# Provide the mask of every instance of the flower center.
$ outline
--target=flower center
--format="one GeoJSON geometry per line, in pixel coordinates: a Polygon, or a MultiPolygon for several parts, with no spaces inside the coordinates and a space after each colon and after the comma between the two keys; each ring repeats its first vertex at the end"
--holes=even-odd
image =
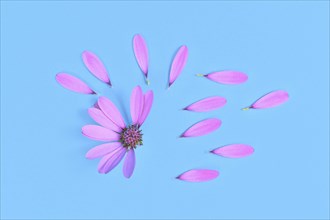
{"type": "Polygon", "coordinates": [[[120,135],[120,141],[123,145],[125,147],[129,149],[136,148],[137,145],[142,145],[143,143],[142,139],[142,135],[141,131],[137,125],[131,125],[123,129],[123,130],[120,135]]]}

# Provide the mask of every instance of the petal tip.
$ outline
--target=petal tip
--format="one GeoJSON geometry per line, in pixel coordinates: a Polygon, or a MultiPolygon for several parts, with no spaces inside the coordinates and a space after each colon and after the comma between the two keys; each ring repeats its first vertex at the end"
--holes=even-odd
{"type": "Polygon", "coordinates": [[[129,175],[125,175],[124,173],[124,177],[127,179],[130,179],[132,175],[133,174],[129,175]]]}

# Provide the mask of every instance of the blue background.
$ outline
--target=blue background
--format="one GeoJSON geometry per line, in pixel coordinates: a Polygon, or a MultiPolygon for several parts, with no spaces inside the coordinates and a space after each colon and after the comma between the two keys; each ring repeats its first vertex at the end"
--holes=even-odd
{"type": "Polygon", "coordinates": [[[46,219],[69,218],[87,219],[96,218],[225,218],[320,219],[329,217],[329,8],[329,2],[244,2],[1,2],[1,217],[5,219],[18,218],[46,219]],[[154,89],[155,99],[153,109],[143,128],[145,145],[137,150],[137,165],[132,178],[128,180],[123,177],[121,165],[108,175],[97,174],[97,160],[91,161],[84,158],[85,153],[98,143],[81,136],[82,125],[93,123],[86,111],[98,97],[77,94],[64,89],[55,82],[55,74],[62,71],[73,74],[86,81],[101,94],[110,97],[125,114],[129,115],[129,98],[132,88],[138,84],[145,90],[154,89]],[[150,54],[150,87],[145,85],[132,51],[132,36],[140,32],[146,39],[150,54]],[[82,63],[81,54],[87,48],[101,57],[109,71],[114,87],[110,89],[91,75],[82,63]],[[247,72],[250,81],[242,85],[230,86],[221,85],[195,76],[196,73],[206,73],[225,69],[233,69],[247,72]],[[239,109],[247,106],[264,94],[277,89],[284,89],[290,93],[290,101],[274,109],[243,111],[239,109]],[[212,117],[221,118],[223,126],[212,134],[198,138],[184,139],[177,138],[187,127],[200,120],[212,117]],[[175,52],[183,43],[189,47],[189,59],[184,71],[170,89],[166,89],[169,66],[175,52]],[[209,150],[231,143],[246,143],[255,147],[255,155],[240,159],[228,159],[209,154],[209,150]],[[219,95],[228,98],[228,104],[221,109],[207,113],[184,112],[180,109],[197,100],[213,95],[219,95]],[[220,177],[214,181],[202,183],[189,183],[176,180],[174,176],[193,168],[206,168],[220,170],[220,177]]]}

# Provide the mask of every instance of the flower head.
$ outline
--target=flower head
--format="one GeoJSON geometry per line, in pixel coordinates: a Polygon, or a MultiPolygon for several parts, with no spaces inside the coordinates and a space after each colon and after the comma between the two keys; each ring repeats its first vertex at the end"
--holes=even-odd
{"type": "Polygon", "coordinates": [[[142,136],[141,130],[140,130],[138,125],[131,125],[125,128],[124,128],[120,134],[120,141],[124,147],[125,147],[128,149],[136,148],[137,145],[143,145],[142,136]]]}
{"type": "Polygon", "coordinates": [[[87,152],[86,157],[89,159],[102,158],[99,163],[98,167],[98,171],[105,174],[109,172],[117,166],[125,156],[123,171],[125,177],[130,178],[133,172],[135,165],[135,150],[137,146],[141,146],[143,144],[141,127],[149,114],[153,101],[153,92],[149,91],[143,94],[139,85],[133,89],[131,97],[130,104],[132,123],[128,125],[125,122],[121,114],[117,108],[110,100],[105,97],[100,97],[97,103],[98,108],[92,108],[88,111],[90,115],[100,126],[96,125],[87,125],[82,128],[82,133],[86,136],[92,139],[102,141],[108,141],[109,143],[96,146],[87,152]]]}

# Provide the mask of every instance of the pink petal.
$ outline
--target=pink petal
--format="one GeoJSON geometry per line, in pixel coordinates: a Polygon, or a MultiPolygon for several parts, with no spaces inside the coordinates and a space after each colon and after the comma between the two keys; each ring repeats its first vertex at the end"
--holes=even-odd
{"type": "Polygon", "coordinates": [[[100,59],[93,53],[89,51],[84,51],[82,54],[82,58],[84,63],[90,72],[96,77],[102,81],[110,85],[111,87],[111,83],[109,78],[108,73],[104,65],[100,59]]]}
{"type": "Polygon", "coordinates": [[[205,135],[214,131],[220,127],[221,125],[221,120],[214,118],[210,118],[212,119],[206,119],[195,124],[186,130],[180,137],[193,137],[205,135]]]}
{"type": "Polygon", "coordinates": [[[233,158],[239,158],[244,157],[250,155],[254,152],[254,148],[252,146],[243,144],[233,144],[225,146],[213,150],[210,152],[224,157],[233,158]]]}
{"type": "Polygon", "coordinates": [[[104,165],[108,162],[107,161],[115,155],[116,155],[120,152],[121,152],[122,149],[124,149],[124,147],[120,147],[118,148],[102,157],[98,164],[98,170],[101,174],[102,173],[104,165]]]}
{"type": "Polygon", "coordinates": [[[98,101],[98,105],[104,114],[114,123],[121,128],[124,129],[126,126],[121,114],[117,108],[110,100],[105,97],[100,97],[98,101]]]}
{"type": "Polygon", "coordinates": [[[133,173],[135,166],[135,153],[133,149],[130,149],[127,154],[125,159],[123,169],[123,173],[126,178],[130,178],[133,173]]]}
{"type": "Polygon", "coordinates": [[[248,76],[244,73],[236,71],[221,71],[219,72],[214,72],[209,74],[203,75],[205,77],[213,81],[223,84],[239,84],[243,83],[248,80],[248,76]]]}
{"type": "Polygon", "coordinates": [[[79,79],[73,76],[66,73],[58,73],[56,76],[56,78],[57,82],[63,86],[65,88],[75,92],[86,94],[96,94],[88,85],[79,79]]]}
{"type": "Polygon", "coordinates": [[[148,73],[148,51],[146,43],[142,36],[139,34],[138,34],[134,36],[133,41],[133,47],[136,59],[141,70],[144,74],[147,79],[148,73]]]}
{"type": "Polygon", "coordinates": [[[89,108],[88,111],[89,114],[94,120],[96,122],[102,126],[107,128],[116,132],[121,132],[122,130],[122,129],[112,122],[100,109],[96,108],[89,108]]]}
{"type": "Polygon", "coordinates": [[[267,94],[259,99],[253,104],[249,107],[244,109],[245,110],[251,108],[255,109],[259,109],[275,107],[282,104],[287,101],[288,101],[289,97],[289,94],[285,91],[281,90],[277,90],[267,94]]]}
{"type": "Polygon", "coordinates": [[[122,147],[119,148],[119,149],[103,157],[99,163],[98,168],[99,173],[101,173],[105,174],[109,172],[117,166],[123,158],[126,152],[126,148],[122,147]]]}
{"type": "Polygon", "coordinates": [[[138,124],[141,126],[143,124],[147,117],[151,109],[153,101],[153,91],[149,90],[151,91],[146,92],[146,94],[144,96],[144,103],[142,113],[140,117],[139,118],[138,124]]]}
{"type": "Polygon", "coordinates": [[[177,179],[190,182],[200,182],[209,181],[214,179],[218,177],[219,173],[219,172],[215,170],[201,169],[192,169],[194,170],[190,170],[178,176],[177,179]]]}
{"type": "Polygon", "coordinates": [[[180,74],[182,71],[186,63],[188,56],[188,49],[186,45],[180,47],[174,58],[171,66],[169,82],[169,87],[171,86],[180,74]]]}
{"type": "Polygon", "coordinates": [[[142,112],[143,108],[143,104],[144,100],[143,94],[140,86],[136,86],[133,90],[131,95],[130,104],[130,108],[132,120],[132,124],[137,124],[140,116],[142,112]]]}
{"type": "Polygon", "coordinates": [[[113,143],[108,143],[99,145],[89,150],[86,154],[86,158],[89,159],[94,159],[100,157],[102,157],[116,150],[120,147],[122,147],[121,143],[119,142],[111,142],[113,143]]]}
{"type": "Polygon", "coordinates": [[[95,125],[87,125],[82,128],[82,133],[89,138],[94,140],[105,141],[117,141],[120,139],[120,135],[117,133],[109,129],[105,128],[101,126],[95,125]]]}
{"type": "Polygon", "coordinates": [[[224,106],[225,105],[227,101],[225,98],[218,96],[214,96],[212,97],[206,98],[196,102],[190,105],[183,109],[186,110],[198,112],[204,112],[214,110],[224,106]]]}

